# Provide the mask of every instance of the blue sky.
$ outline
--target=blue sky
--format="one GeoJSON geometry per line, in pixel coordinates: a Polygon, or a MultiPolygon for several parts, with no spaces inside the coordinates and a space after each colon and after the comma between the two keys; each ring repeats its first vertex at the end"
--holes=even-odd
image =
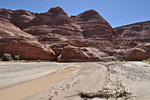
{"type": "Polygon", "coordinates": [[[0,0],[0,8],[4,8],[16,10],[17,9],[23,9],[28,10],[32,12],[45,12],[49,10],[52,7],[60,6],[61,7],[67,12],[69,16],[72,15],[76,15],[84,11],[91,9],[93,9],[100,13],[111,25],[113,27],[115,27],[132,23],[150,20],[150,0],[0,0]]]}

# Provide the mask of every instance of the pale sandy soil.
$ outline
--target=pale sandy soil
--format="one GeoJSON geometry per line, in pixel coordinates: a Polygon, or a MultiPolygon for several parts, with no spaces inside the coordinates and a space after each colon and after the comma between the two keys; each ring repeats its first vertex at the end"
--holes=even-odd
{"type": "Polygon", "coordinates": [[[107,68],[102,65],[101,65],[94,63],[55,63],[49,62],[51,63],[35,63],[7,64],[1,64],[1,77],[1,82],[3,82],[3,83],[0,88],[6,88],[1,90],[0,91],[0,100],[10,100],[10,99],[14,100],[29,99],[33,100],[33,99],[37,100],[41,98],[42,97],[38,97],[39,95],[45,91],[51,91],[52,94],[45,94],[44,98],[46,99],[44,100],[49,100],[52,96],[54,100],[59,100],[57,99],[64,100],[62,99],[71,100],[71,98],[67,98],[65,97],[68,96],[73,95],[79,92],[80,91],[96,91],[103,87],[108,79],[108,72],[107,68]],[[46,71],[50,71],[48,75],[44,76],[40,76],[37,74],[40,74],[46,71]],[[32,81],[28,79],[30,79],[28,75],[34,79],[36,79],[32,81]],[[10,85],[8,86],[3,85],[6,83],[10,85]],[[2,76],[3,72],[5,72],[5,75],[3,75],[2,76]],[[15,81],[15,83],[12,83],[12,80],[15,81]],[[58,94],[60,95],[55,97],[54,96],[58,94]],[[51,70],[54,70],[52,74],[51,70]],[[20,81],[21,77],[23,79],[20,81]],[[9,77],[7,76],[12,76],[13,77],[9,77]],[[40,69],[43,68],[42,70],[40,69]],[[41,71],[36,71],[39,70],[41,71]],[[26,81],[25,83],[23,82],[26,81]],[[95,85],[98,84],[100,85],[95,85]],[[67,93],[69,92],[70,94],[67,93]]]}
{"type": "Polygon", "coordinates": [[[140,62],[111,62],[105,63],[101,62],[99,63],[82,63],[82,66],[84,66],[84,67],[80,67],[81,70],[77,73],[67,77],[66,79],[60,82],[55,85],[50,87],[45,90],[30,97],[25,99],[26,100],[150,100],[150,65],[146,63],[140,62]],[[86,99],[82,98],[78,95],[76,95],[80,93],[79,92],[91,93],[95,93],[105,87],[112,89],[121,88],[119,84],[121,84],[125,89],[127,91],[131,93],[131,97],[129,99],[123,98],[117,98],[119,99],[113,98],[107,98],[109,99],[101,98],[90,98],[86,99]],[[110,69],[108,73],[104,73],[107,72],[105,68],[106,68],[110,69]],[[88,76],[85,78],[84,74],[88,76]],[[107,79],[109,76],[109,82],[107,79]],[[105,67],[104,69],[102,68],[105,67]],[[91,72],[89,71],[92,70],[91,72]],[[106,82],[101,82],[104,81],[106,82]]]}
{"type": "Polygon", "coordinates": [[[110,80],[108,84],[107,85],[108,87],[112,87],[116,86],[116,85],[119,81],[119,85],[120,83],[127,89],[132,93],[133,98],[130,100],[150,100],[150,64],[145,63],[141,62],[114,62],[112,63],[106,63],[108,64],[104,63],[109,67],[111,73],[110,74],[110,80]]]}
{"type": "Polygon", "coordinates": [[[51,86],[45,90],[30,97],[25,99],[26,100],[81,100],[81,99],[77,94],[80,92],[95,92],[101,89],[107,84],[104,83],[107,83],[109,74],[108,71],[108,70],[105,66],[97,64],[98,63],[75,63],[75,65],[77,65],[79,69],[79,70],[75,72],[70,76],[68,76],[63,80],[55,85],[51,86]]]}
{"type": "Polygon", "coordinates": [[[0,100],[22,100],[20,99],[25,98],[34,94],[43,90],[44,89],[48,88],[50,86],[55,84],[60,81],[64,79],[64,77],[68,75],[75,70],[76,70],[76,67],[72,67],[65,69],[52,74],[38,79],[28,82],[21,84],[5,89],[1,90],[0,93],[0,100]]]}
{"type": "Polygon", "coordinates": [[[61,64],[54,62],[35,62],[31,63],[15,62],[1,62],[0,65],[0,89],[4,89],[18,84],[21,83],[29,81],[34,79],[38,79],[39,78],[47,75],[58,71],[59,70],[65,69],[66,68],[70,66],[72,66],[72,64],[61,64]]]}
{"type": "Polygon", "coordinates": [[[12,65],[1,63],[0,66],[0,81],[2,84],[0,83],[0,86],[2,90],[0,90],[0,100],[126,100],[123,98],[118,98],[120,99],[112,98],[107,99],[103,98],[82,98],[78,95],[80,92],[89,93],[95,93],[100,90],[101,90],[105,87],[112,89],[113,89],[120,86],[117,85],[120,84],[128,91],[132,93],[131,95],[131,99],[126,99],[129,100],[150,100],[150,65],[142,62],[107,62],[91,63],[93,62],[87,63],[66,63],[46,62],[40,63],[30,63],[10,64],[12,65]]]}

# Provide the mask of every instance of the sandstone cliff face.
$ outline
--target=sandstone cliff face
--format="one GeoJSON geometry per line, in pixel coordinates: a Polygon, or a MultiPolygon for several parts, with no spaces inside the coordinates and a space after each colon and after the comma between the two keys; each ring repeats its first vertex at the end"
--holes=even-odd
{"type": "Polygon", "coordinates": [[[8,19],[10,19],[12,14],[13,14],[13,11],[11,10],[4,9],[0,9],[0,17],[6,19],[10,20],[8,19]]]}
{"type": "Polygon", "coordinates": [[[9,21],[21,29],[23,29],[29,21],[30,21],[36,16],[28,11],[22,10],[18,10],[14,11],[5,9],[0,9],[0,16],[1,18],[9,20],[9,21]]]}
{"type": "MultiPolygon", "coordinates": [[[[107,61],[111,59],[109,57],[108,59],[108,54],[105,53],[98,50],[99,49],[88,47],[77,47],[71,46],[68,46],[64,47],[61,53],[61,54],[57,59],[57,61],[63,62],[61,61],[70,62],[75,61],[79,62],[84,61],[104,61],[108,60],[107,61]]],[[[112,56],[111,60],[114,60],[112,56]]]]}
{"type": "Polygon", "coordinates": [[[95,11],[93,10],[88,10],[90,11],[86,11],[74,17],[71,18],[76,22],[76,23],[80,25],[83,31],[82,32],[84,37],[87,38],[91,38],[96,39],[98,38],[100,40],[111,40],[112,37],[115,36],[115,32],[114,31],[107,21],[95,11]]]}
{"type": "Polygon", "coordinates": [[[17,26],[22,29],[24,29],[25,28],[27,23],[32,20],[35,16],[35,15],[30,13],[29,11],[22,10],[18,10],[14,12],[11,17],[10,21],[17,26]]]}
{"type": "Polygon", "coordinates": [[[53,48],[53,49],[57,55],[60,55],[62,48],[63,50],[64,44],[66,45],[70,43],[75,40],[82,40],[83,38],[82,31],[79,25],[75,24],[65,12],[59,7],[55,7],[57,8],[51,8],[48,12],[39,14],[37,14],[35,18],[27,24],[27,27],[22,31],[24,31],[34,36],[38,39],[38,41],[44,45],[49,46],[47,47],[53,48]],[[60,46],[57,46],[58,45],[60,46]]]}
{"type": "Polygon", "coordinates": [[[146,22],[137,23],[133,24],[120,27],[116,28],[115,27],[115,31],[117,31],[121,36],[123,38],[127,40],[130,40],[138,42],[150,42],[150,21],[146,21],[146,22]]]}
{"type": "Polygon", "coordinates": [[[140,60],[149,58],[150,43],[150,22],[146,22],[129,25],[112,29],[108,22],[94,10],[89,10],[82,13],[76,16],[69,17],[59,6],[55,8],[51,8],[48,12],[42,13],[33,13],[28,11],[22,10],[16,10],[16,11],[4,9],[0,9],[0,57],[4,53],[10,53],[13,55],[21,55],[22,59],[39,59],[56,61],[106,61],[115,60],[118,58],[122,57],[127,60],[140,60]]]}
{"type": "Polygon", "coordinates": [[[13,56],[16,55],[20,55],[21,57],[21,59],[30,59],[34,60],[38,59],[47,60],[55,60],[55,56],[54,52],[50,49],[49,50],[47,49],[38,42],[37,43],[37,39],[31,35],[26,33],[22,31],[18,28],[9,22],[8,20],[0,18],[0,56],[1,56],[5,53],[9,53],[13,55],[13,56]]]}
{"type": "Polygon", "coordinates": [[[35,18],[27,24],[27,28],[24,29],[24,31],[29,33],[33,35],[47,35],[56,34],[64,36],[71,38],[82,38],[81,30],[80,26],[76,24],[72,21],[71,20],[67,14],[59,7],[55,7],[57,8],[51,8],[48,12],[39,14],[37,14],[35,18]]]}
{"type": "Polygon", "coordinates": [[[142,49],[136,48],[132,48],[134,49],[130,49],[129,53],[126,58],[126,60],[131,61],[139,61],[150,58],[150,51],[146,51],[142,49]]]}
{"type": "Polygon", "coordinates": [[[150,43],[149,45],[150,41],[150,22],[148,21],[144,22],[142,22],[128,25],[120,27],[118,27],[114,29],[120,36],[121,41],[122,41],[120,45],[124,48],[125,51],[126,49],[126,52],[120,55],[123,55],[126,60],[132,60],[136,61],[137,60],[141,60],[150,58],[149,51],[150,53],[150,43]]]}
{"type": "Polygon", "coordinates": [[[99,15],[99,13],[93,10],[90,10],[86,11],[76,16],[71,17],[71,19],[75,21],[76,24],[80,25],[81,29],[82,29],[82,33],[84,37],[84,39],[89,41],[89,46],[92,47],[96,48],[103,51],[107,51],[109,49],[113,49],[115,45],[112,42],[113,38],[116,38],[117,36],[117,35],[109,24],[103,17],[99,15]]]}

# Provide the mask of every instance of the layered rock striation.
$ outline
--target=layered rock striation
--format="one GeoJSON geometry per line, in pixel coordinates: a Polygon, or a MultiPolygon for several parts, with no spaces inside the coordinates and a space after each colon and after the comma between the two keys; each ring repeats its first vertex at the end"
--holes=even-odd
{"type": "Polygon", "coordinates": [[[12,56],[16,55],[20,55],[21,59],[26,59],[31,60],[29,59],[35,60],[39,59],[44,60],[53,60],[57,59],[55,58],[55,54],[49,47],[49,49],[45,47],[40,43],[38,41],[35,37],[29,34],[22,31],[17,27],[12,24],[7,20],[5,19],[1,19],[0,17],[0,55],[1,57],[4,53],[8,53],[12,54],[12,56]]]}
{"type": "Polygon", "coordinates": [[[20,55],[22,59],[37,60],[37,59],[55,61],[106,61],[115,60],[121,57],[127,60],[141,60],[149,58],[149,52],[150,44],[149,46],[150,39],[149,34],[150,36],[150,22],[138,23],[120,27],[113,29],[107,21],[97,12],[93,10],[89,10],[82,13],[76,16],[69,17],[65,11],[59,7],[55,7],[57,8],[52,8],[48,11],[44,13],[33,13],[29,11],[21,10],[14,10],[0,9],[0,57],[5,53],[10,53],[14,56],[15,55],[20,55]],[[135,57],[139,54],[138,58],[135,57]],[[140,55],[144,55],[141,58],[140,55]]]}

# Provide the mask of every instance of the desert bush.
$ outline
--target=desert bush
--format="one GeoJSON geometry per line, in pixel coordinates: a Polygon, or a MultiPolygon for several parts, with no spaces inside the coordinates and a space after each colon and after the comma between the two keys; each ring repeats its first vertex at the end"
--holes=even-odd
{"type": "Polygon", "coordinates": [[[124,61],[124,59],[122,58],[118,58],[118,61],[124,61]]]}
{"type": "Polygon", "coordinates": [[[15,55],[14,58],[14,60],[20,60],[20,55],[15,55]]]}
{"type": "Polygon", "coordinates": [[[12,55],[8,53],[4,53],[2,57],[2,61],[10,61],[14,59],[10,56],[12,55]]]}
{"type": "Polygon", "coordinates": [[[148,60],[144,60],[142,61],[150,64],[150,58],[146,59],[148,60]]]}

